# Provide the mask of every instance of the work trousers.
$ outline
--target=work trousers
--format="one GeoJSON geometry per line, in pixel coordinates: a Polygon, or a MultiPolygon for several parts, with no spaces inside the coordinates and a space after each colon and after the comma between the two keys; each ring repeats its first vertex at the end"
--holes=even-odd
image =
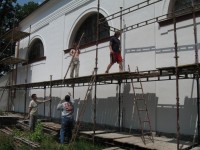
{"type": "Polygon", "coordinates": [[[74,71],[75,73],[75,77],[79,77],[79,72],[80,62],[78,58],[74,58],[72,61],[70,68],[70,77],[73,78],[74,76],[74,71]]]}
{"type": "Polygon", "coordinates": [[[31,131],[34,131],[36,126],[37,120],[37,115],[30,115],[30,119],[29,126],[31,131]]]}
{"type": "Polygon", "coordinates": [[[65,135],[67,139],[66,140],[67,143],[69,143],[72,137],[72,133],[73,125],[74,122],[73,117],[62,116],[61,121],[60,137],[60,143],[63,144],[64,144],[65,139],[65,135]]]}

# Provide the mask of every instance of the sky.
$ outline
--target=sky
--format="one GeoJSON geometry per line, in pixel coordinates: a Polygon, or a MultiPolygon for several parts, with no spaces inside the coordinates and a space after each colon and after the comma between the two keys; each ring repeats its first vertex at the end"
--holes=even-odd
{"type": "Polygon", "coordinates": [[[22,5],[31,1],[35,1],[33,2],[37,3],[41,4],[44,0],[17,0],[17,4],[18,3],[22,5]]]}

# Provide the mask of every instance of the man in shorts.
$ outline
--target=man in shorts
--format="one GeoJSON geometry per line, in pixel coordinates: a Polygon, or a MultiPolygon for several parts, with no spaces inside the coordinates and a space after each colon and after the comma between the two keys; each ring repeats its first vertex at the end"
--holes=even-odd
{"type": "Polygon", "coordinates": [[[105,73],[109,73],[109,71],[113,64],[117,62],[119,65],[119,72],[122,72],[123,68],[122,63],[121,48],[120,48],[121,46],[119,38],[121,34],[121,32],[120,31],[116,31],[114,35],[110,40],[109,48],[110,50],[110,63],[107,67],[107,71],[106,69],[105,73]]]}

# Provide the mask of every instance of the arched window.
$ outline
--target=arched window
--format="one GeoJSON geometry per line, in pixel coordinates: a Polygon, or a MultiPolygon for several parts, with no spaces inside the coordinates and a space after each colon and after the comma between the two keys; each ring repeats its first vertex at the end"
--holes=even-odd
{"type": "Polygon", "coordinates": [[[43,44],[41,40],[37,38],[38,39],[34,39],[30,45],[29,47],[28,60],[30,62],[34,62],[39,61],[45,59],[44,54],[44,48],[43,44]]]}
{"type": "MultiPolygon", "coordinates": [[[[191,9],[188,8],[192,8],[192,0],[176,0],[174,5],[174,9],[176,13],[176,15],[180,15],[188,13],[191,13],[191,9]]],[[[196,9],[200,8],[199,6],[200,2],[200,0],[193,0],[196,7],[196,9]]]]}
{"type": "MultiPolygon", "coordinates": [[[[193,17],[192,0],[171,0],[169,4],[168,15],[168,19],[163,20],[165,21],[160,21],[159,23],[160,27],[168,25],[173,24],[173,11],[175,12],[176,20],[176,22],[180,22],[185,20],[192,19],[193,17]]],[[[200,0],[193,0],[195,5],[195,12],[196,16],[198,15],[199,17],[200,11],[200,0]]]]}
{"type": "MultiPolygon", "coordinates": [[[[97,13],[92,13],[94,14],[89,15],[83,22],[80,26],[75,35],[75,37],[73,41],[74,42],[78,43],[81,36],[84,32],[84,36],[82,40],[81,41],[80,45],[84,46],[88,45],[91,46],[97,43],[94,41],[96,41],[97,31],[97,13]]],[[[99,25],[99,38],[100,42],[105,39],[109,37],[110,37],[110,29],[107,22],[105,20],[105,22],[99,25]]],[[[99,14],[99,19],[103,18],[105,17],[101,14],[99,14]]]]}

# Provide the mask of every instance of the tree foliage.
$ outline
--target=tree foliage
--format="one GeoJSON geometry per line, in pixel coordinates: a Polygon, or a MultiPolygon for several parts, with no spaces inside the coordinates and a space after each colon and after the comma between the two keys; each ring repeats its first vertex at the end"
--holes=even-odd
{"type": "MultiPolygon", "coordinates": [[[[19,22],[21,21],[31,13],[37,8],[39,4],[32,2],[33,1],[26,3],[28,4],[21,5],[17,3],[17,0],[0,0],[0,38],[0,61],[5,58],[10,56],[14,55],[15,49],[15,42],[11,41],[5,41],[3,35],[8,31],[18,26],[19,22]]],[[[11,66],[4,64],[0,64],[0,77],[10,70],[12,66],[11,66]]]]}

